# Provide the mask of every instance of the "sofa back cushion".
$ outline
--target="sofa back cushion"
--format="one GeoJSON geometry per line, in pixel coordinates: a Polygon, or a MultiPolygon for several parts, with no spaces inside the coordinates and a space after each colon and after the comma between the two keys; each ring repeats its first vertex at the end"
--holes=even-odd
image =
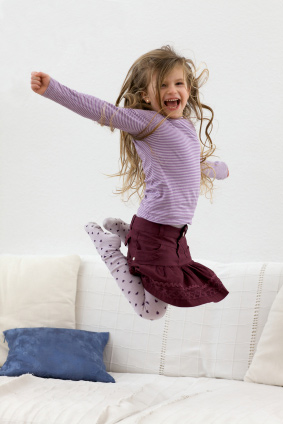
{"type": "Polygon", "coordinates": [[[0,368],[7,359],[8,351],[8,345],[4,341],[3,331],[16,328],[33,327],[50,327],[75,329],[75,308],[77,284],[77,275],[81,260],[78,255],[55,256],[25,255],[0,255],[0,368]]]}
{"type": "Polygon", "coordinates": [[[282,338],[283,330],[283,288],[282,286],[274,301],[271,308],[254,356],[251,364],[244,378],[244,381],[269,385],[283,386],[283,336],[282,338]]]}
{"type": "Polygon", "coordinates": [[[283,282],[283,263],[236,263],[226,264],[202,260],[198,261],[211,268],[219,277],[230,294],[221,302],[208,304],[192,308],[169,307],[164,318],[156,321],[148,321],[141,318],[135,313],[116,285],[114,280],[98,255],[95,256],[81,256],[82,262],[79,270],[76,309],[76,328],[91,331],[110,331],[110,339],[104,352],[107,371],[114,372],[152,373],[171,376],[212,377],[242,380],[252,360],[271,306],[283,282]]]}

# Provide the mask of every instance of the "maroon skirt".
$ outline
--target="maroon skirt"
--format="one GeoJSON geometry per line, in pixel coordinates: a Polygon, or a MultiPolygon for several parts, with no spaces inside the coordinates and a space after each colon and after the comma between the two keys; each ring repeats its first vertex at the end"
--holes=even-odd
{"type": "Polygon", "coordinates": [[[191,307],[200,305],[211,302],[218,302],[225,298],[229,293],[220,280],[212,270],[199,263],[193,261],[191,257],[189,248],[185,237],[188,226],[186,225],[182,228],[178,228],[168,225],[154,223],[134,215],[131,222],[130,229],[127,235],[125,244],[128,245],[128,250],[127,259],[130,269],[130,273],[141,277],[144,288],[155,297],[169,304],[180,307],[191,307]]]}

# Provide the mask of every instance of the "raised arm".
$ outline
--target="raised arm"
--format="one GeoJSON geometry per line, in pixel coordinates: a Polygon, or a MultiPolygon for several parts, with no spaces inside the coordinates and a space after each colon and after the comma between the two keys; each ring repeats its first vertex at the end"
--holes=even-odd
{"type": "Polygon", "coordinates": [[[217,161],[213,162],[209,161],[206,161],[201,163],[201,171],[206,175],[211,178],[215,178],[219,180],[225,179],[229,176],[229,172],[227,164],[225,162],[217,161]]]}
{"type": "Polygon", "coordinates": [[[56,102],[61,105],[86,118],[99,122],[100,124],[119,129],[134,135],[138,134],[145,128],[149,121],[144,113],[146,111],[141,111],[134,109],[118,107],[93,96],[77,92],[61,84],[46,74],[40,72],[38,73],[34,73],[34,81],[31,85],[32,89],[39,94],[56,102]],[[42,74],[44,77],[41,77],[42,85],[40,85],[40,79],[35,80],[36,74],[42,74]]]}

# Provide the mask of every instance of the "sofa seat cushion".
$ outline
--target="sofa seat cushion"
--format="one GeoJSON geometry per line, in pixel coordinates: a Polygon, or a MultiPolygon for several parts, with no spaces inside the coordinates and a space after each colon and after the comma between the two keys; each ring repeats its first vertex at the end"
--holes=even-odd
{"type": "Polygon", "coordinates": [[[283,388],[275,386],[268,386],[240,381],[208,378],[176,377],[169,377],[158,375],[111,373],[117,384],[94,383],[83,381],[78,382],[63,380],[45,379],[29,375],[14,378],[6,377],[0,377],[0,416],[3,422],[10,422],[36,424],[40,423],[57,424],[98,424],[121,423],[125,424],[136,423],[142,424],[161,423],[168,424],[192,422],[196,424],[206,423],[231,424],[239,423],[276,424],[283,421],[283,388]]]}

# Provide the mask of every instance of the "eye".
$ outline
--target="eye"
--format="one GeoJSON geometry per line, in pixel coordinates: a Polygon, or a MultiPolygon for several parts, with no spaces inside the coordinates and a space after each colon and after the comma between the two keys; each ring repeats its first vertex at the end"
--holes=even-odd
{"type": "Polygon", "coordinates": [[[163,83],[162,85],[161,83],[161,87],[166,87],[166,84],[163,83]]]}
{"type": "Polygon", "coordinates": [[[183,85],[185,83],[181,82],[178,82],[177,85],[183,85]]]}

